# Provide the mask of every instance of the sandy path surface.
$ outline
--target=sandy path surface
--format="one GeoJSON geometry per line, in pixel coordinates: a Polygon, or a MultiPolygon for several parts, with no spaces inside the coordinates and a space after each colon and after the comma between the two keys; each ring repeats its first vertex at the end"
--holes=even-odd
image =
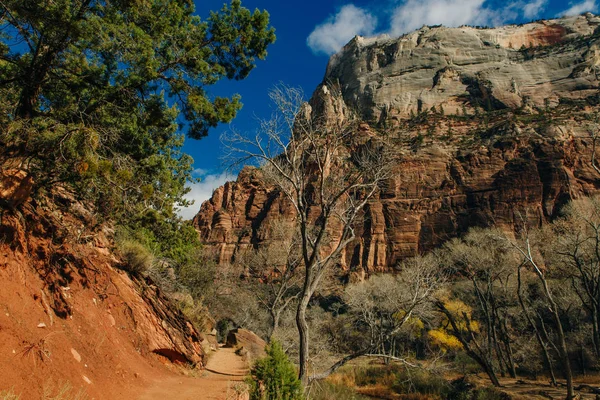
{"type": "Polygon", "coordinates": [[[246,364],[241,358],[235,354],[235,350],[230,348],[220,348],[210,358],[205,371],[202,371],[201,376],[196,378],[184,377],[176,377],[156,382],[145,391],[137,400],[226,400],[232,392],[231,388],[236,382],[243,381],[248,371],[246,364]]]}

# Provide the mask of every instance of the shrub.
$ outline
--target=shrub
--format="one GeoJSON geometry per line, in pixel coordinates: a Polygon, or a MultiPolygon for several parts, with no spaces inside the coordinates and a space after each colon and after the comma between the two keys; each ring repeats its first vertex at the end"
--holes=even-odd
{"type": "Polygon", "coordinates": [[[510,400],[510,396],[492,387],[485,387],[477,388],[465,378],[459,378],[451,382],[451,389],[446,398],[449,400],[510,400]]]}
{"type": "Polygon", "coordinates": [[[373,385],[382,385],[390,388],[396,381],[400,375],[404,373],[402,367],[395,365],[390,365],[388,366],[379,366],[363,368],[356,368],[353,372],[355,383],[358,387],[373,385]]]}
{"type": "Polygon", "coordinates": [[[125,269],[134,274],[139,274],[147,271],[151,268],[154,261],[154,257],[150,251],[142,244],[136,241],[130,240],[125,240],[117,244],[118,248],[124,258],[125,264],[125,269]]]}
{"type": "Polygon", "coordinates": [[[251,400],[299,400],[303,399],[302,385],[298,378],[294,365],[290,362],[281,345],[274,340],[267,348],[267,356],[257,361],[251,372],[251,376],[249,380],[251,400]]]}
{"type": "Polygon", "coordinates": [[[207,307],[199,300],[196,300],[190,297],[177,303],[179,308],[198,330],[202,332],[207,332],[211,331],[215,324],[207,307]]]}
{"type": "Polygon", "coordinates": [[[393,389],[398,393],[414,393],[440,396],[441,398],[445,398],[449,388],[447,381],[443,377],[438,374],[422,370],[409,370],[398,376],[396,384],[393,385],[393,389]]]}

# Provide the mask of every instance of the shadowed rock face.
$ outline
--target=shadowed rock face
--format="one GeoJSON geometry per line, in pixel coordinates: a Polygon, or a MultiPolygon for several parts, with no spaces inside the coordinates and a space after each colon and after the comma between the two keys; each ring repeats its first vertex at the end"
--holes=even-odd
{"type": "MultiPolygon", "coordinates": [[[[343,268],[370,273],[392,269],[399,260],[433,248],[474,226],[499,225],[509,230],[524,222],[539,224],[556,216],[564,204],[573,198],[596,193],[600,185],[600,177],[591,165],[593,142],[589,134],[596,126],[585,119],[587,114],[597,111],[599,100],[600,51],[598,47],[600,18],[589,15],[494,29],[457,28],[424,28],[400,38],[354,39],[330,61],[324,82],[315,92],[308,108],[310,116],[335,121],[347,119],[353,110],[363,122],[356,131],[357,135],[387,135],[399,157],[394,166],[395,172],[365,209],[360,225],[356,226],[357,238],[346,250],[341,263],[343,268]]],[[[238,252],[270,241],[268,227],[271,221],[295,218],[292,208],[275,189],[264,184],[258,170],[245,168],[236,180],[216,190],[212,198],[203,204],[194,222],[204,242],[215,251],[220,262],[229,262],[238,252]]]]}

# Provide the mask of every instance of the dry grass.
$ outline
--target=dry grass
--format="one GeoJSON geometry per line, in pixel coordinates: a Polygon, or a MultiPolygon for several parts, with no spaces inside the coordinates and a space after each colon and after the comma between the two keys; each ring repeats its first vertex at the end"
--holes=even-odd
{"type": "Polygon", "coordinates": [[[226,398],[226,400],[241,400],[249,398],[250,389],[247,383],[243,382],[234,382],[232,381],[228,383],[226,398]]]}
{"type": "Polygon", "coordinates": [[[440,385],[445,383],[436,376],[418,371],[408,374],[406,369],[399,365],[386,365],[367,363],[361,363],[356,365],[347,366],[337,373],[328,378],[327,382],[333,386],[350,388],[354,393],[373,398],[394,400],[398,399],[417,400],[429,400],[440,399],[440,385]],[[413,393],[416,389],[422,390],[427,393],[413,393]],[[409,381],[412,387],[406,386],[409,381]]]}
{"type": "Polygon", "coordinates": [[[50,353],[46,346],[46,338],[41,338],[38,342],[34,343],[27,343],[21,353],[22,357],[31,357],[35,366],[37,367],[37,361],[44,362],[46,358],[50,359],[50,353]]]}
{"type": "Polygon", "coordinates": [[[72,386],[70,382],[65,382],[56,386],[52,383],[48,383],[44,385],[43,391],[43,395],[42,400],[88,400],[89,398],[87,394],[83,388],[77,390],[72,386]]]}
{"type": "Polygon", "coordinates": [[[577,376],[575,379],[575,384],[576,386],[580,384],[585,384],[593,386],[600,386],[600,374],[588,374],[584,376],[577,376]]]}
{"type": "Polygon", "coordinates": [[[4,390],[0,391],[0,400],[18,400],[20,399],[20,395],[15,394],[12,388],[8,390],[4,390]]]}
{"type": "Polygon", "coordinates": [[[118,248],[124,258],[126,269],[130,272],[140,274],[150,270],[154,262],[154,257],[150,251],[143,245],[137,241],[129,240],[124,240],[118,243],[118,248]]]}
{"type": "Polygon", "coordinates": [[[361,395],[351,388],[343,385],[330,382],[328,381],[314,382],[310,389],[308,398],[312,400],[336,400],[340,399],[349,400],[367,400],[369,399],[361,395]]]}

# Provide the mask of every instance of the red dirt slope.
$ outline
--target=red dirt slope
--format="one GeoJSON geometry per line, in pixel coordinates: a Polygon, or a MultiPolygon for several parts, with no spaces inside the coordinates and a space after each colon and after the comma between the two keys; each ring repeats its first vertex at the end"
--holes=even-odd
{"type": "Polygon", "coordinates": [[[85,391],[89,399],[121,399],[134,398],[141,388],[161,378],[170,376],[164,366],[172,361],[192,363],[202,368],[203,355],[200,335],[180,313],[174,311],[169,302],[151,282],[131,278],[124,272],[116,268],[119,262],[112,253],[106,230],[89,211],[67,193],[58,191],[52,198],[27,201],[17,209],[0,208],[0,392],[11,389],[23,399],[41,399],[45,388],[55,393],[66,385],[73,387],[72,392],[85,391]]]}

